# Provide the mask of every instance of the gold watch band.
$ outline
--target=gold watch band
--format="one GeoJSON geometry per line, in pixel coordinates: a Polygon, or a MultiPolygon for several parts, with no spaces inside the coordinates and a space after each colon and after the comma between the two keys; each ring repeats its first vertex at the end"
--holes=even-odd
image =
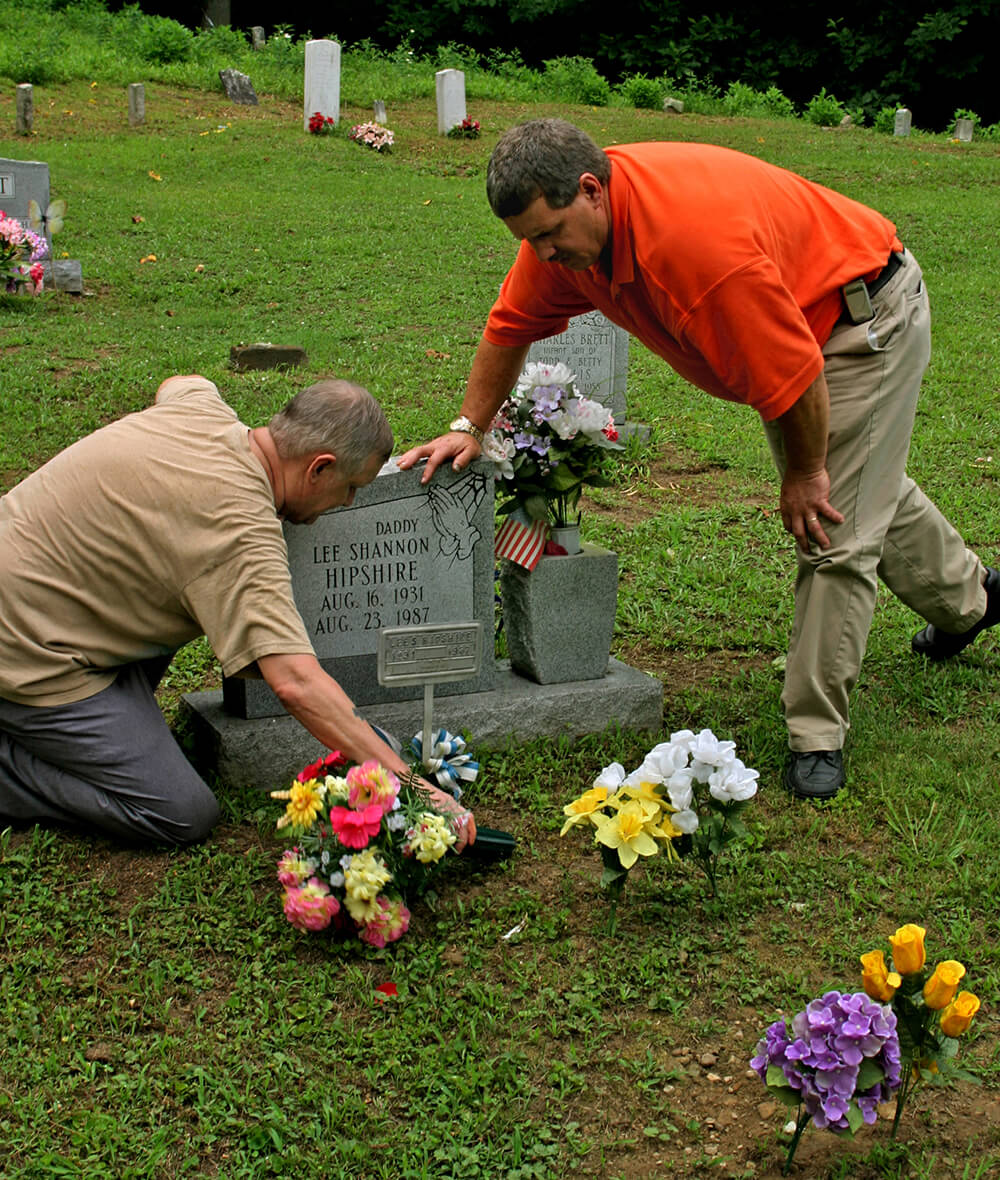
{"type": "Polygon", "coordinates": [[[484,440],[484,431],[473,423],[468,417],[461,415],[450,423],[449,429],[454,432],[466,433],[472,436],[481,447],[484,440]]]}

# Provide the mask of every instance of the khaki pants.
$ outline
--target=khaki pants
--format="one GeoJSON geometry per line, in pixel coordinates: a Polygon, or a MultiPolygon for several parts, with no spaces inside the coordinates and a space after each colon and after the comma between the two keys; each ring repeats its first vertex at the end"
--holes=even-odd
{"type": "MultiPolygon", "coordinates": [[[[792,751],[841,749],[849,726],[848,697],[858,677],[873,614],[878,579],[917,614],[946,631],[961,632],[979,620],[985,611],[984,566],[948,521],[905,473],[920,383],[930,355],[930,309],[918,264],[908,252],[903,265],[873,299],[875,319],[864,325],[838,324],[824,349],[826,379],[830,393],[830,428],[827,466],[831,482],[830,501],[846,518],[841,526],[824,521],[831,548],[798,554],[794,620],[782,698],[792,751]]],[[[778,472],[783,474],[786,464],[780,428],[772,421],[764,425],[778,472]]]]}

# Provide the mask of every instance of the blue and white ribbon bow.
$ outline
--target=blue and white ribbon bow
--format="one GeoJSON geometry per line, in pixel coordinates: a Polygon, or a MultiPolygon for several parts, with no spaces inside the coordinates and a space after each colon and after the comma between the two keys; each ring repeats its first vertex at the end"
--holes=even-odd
{"type": "Polygon", "coordinates": [[[423,753],[423,734],[419,731],[411,740],[410,745],[428,772],[436,778],[439,786],[453,794],[456,799],[460,799],[462,794],[461,782],[471,782],[478,776],[479,764],[466,752],[466,744],[463,738],[452,735],[442,727],[433,735],[429,759],[425,759],[423,753]]]}

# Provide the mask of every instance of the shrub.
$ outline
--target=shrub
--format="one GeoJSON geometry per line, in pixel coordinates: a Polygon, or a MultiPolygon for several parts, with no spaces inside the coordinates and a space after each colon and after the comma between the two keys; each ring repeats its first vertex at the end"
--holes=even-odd
{"type": "Polygon", "coordinates": [[[805,109],[804,116],[808,121],[821,126],[836,126],[840,124],[847,112],[841,103],[823,87],[818,94],[810,100],[805,109]]]}
{"type": "Polygon", "coordinates": [[[456,69],[470,72],[479,68],[480,62],[478,53],[471,47],[453,42],[439,46],[436,50],[436,63],[438,69],[456,69]]]}
{"type": "Polygon", "coordinates": [[[195,38],[191,31],[171,18],[156,16],[150,16],[144,20],[141,28],[139,50],[143,59],[156,64],[167,64],[188,61],[195,38]]]}
{"type": "Polygon", "coordinates": [[[660,82],[641,73],[626,77],[619,85],[618,92],[628,105],[641,109],[659,109],[662,103],[663,95],[663,88],[660,82]]]}
{"type": "Polygon", "coordinates": [[[957,134],[957,125],[958,121],[964,119],[970,121],[973,126],[973,135],[979,134],[980,124],[980,120],[978,114],[974,111],[964,108],[958,108],[955,111],[950,124],[950,134],[954,135],[957,134]]]}
{"type": "Polygon", "coordinates": [[[733,82],[729,86],[723,99],[725,113],[732,116],[776,118],[794,118],[796,113],[792,100],[786,97],[778,87],[773,85],[764,92],[757,91],[745,83],[733,82]]]}
{"type": "Polygon", "coordinates": [[[597,70],[591,59],[582,57],[561,57],[545,61],[544,81],[551,90],[554,97],[563,101],[595,106],[607,106],[611,92],[610,84],[597,70]]]}
{"type": "Polygon", "coordinates": [[[890,135],[894,134],[895,129],[896,107],[887,106],[880,109],[873,119],[873,126],[876,131],[880,133],[890,135]]]}
{"type": "Polygon", "coordinates": [[[248,50],[248,42],[244,33],[225,25],[221,25],[208,29],[199,30],[194,39],[194,55],[197,60],[212,65],[217,59],[238,61],[248,50]]]}
{"type": "Polygon", "coordinates": [[[15,84],[50,85],[68,81],[71,75],[63,68],[58,48],[52,44],[46,45],[14,45],[5,52],[0,51],[0,74],[11,79],[15,84]]]}

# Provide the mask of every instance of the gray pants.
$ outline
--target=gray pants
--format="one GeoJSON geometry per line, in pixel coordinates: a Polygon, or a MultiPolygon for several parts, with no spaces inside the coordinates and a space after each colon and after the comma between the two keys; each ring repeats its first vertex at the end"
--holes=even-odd
{"type": "MultiPolygon", "coordinates": [[[[838,324],[823,351],[830,399],[828,468],[831,484],[830,503],[846,516],[843,524],[823,523],[832,547],[806,554],[797,549],[798,565],[794,619],[782,699],[792,751],[840,750],[849,726],[848,697],[858,676],[873,615],[879,579],[914,612],[947,632],[962,632],[981,618],[986,608],[983,565],[954,528],[905,472],[921,379],[930,354],[930,313],[920,268],[907,251],[905,263],[872,301],[877,315],[869,324],[838,324]]],[[[764,424],[778,471],[783,474],[786,464],[781,429],[773,422],[764,424]]]]}
{"type": "Polygon", "coordinates": [[[0,818],[28,821],[53,821],[92,828],[131,840],[185,845],[204,838],[219,819],[216,797],[191,766],[174,739],[155,700],[154,689],[170,661],[167,657],[123,667],[112,685],[84,700],[54,707],[31,707],[0,699],[0,818]]]}

